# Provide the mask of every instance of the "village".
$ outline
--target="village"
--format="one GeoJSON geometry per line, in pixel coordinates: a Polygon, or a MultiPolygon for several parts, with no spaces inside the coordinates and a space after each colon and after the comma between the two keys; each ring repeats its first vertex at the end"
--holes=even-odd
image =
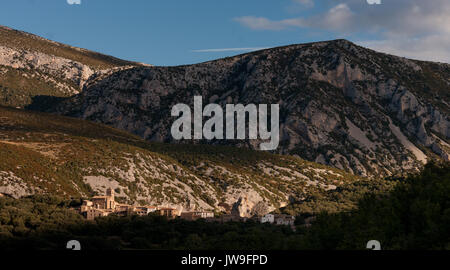
{"type": "Polygon", "coordinates": [[[191,221],[201,219],[212,222],[245,222],[249,220],[252,220],[263,223],[268,223],[276,225],[285,225],[294,228],[295,217],[289,215],[269,213],[263,216],[247,217],[242,217],[235,213],[229,213],[216,216],[214,212],[208,211],[183,211],[181,212],[174,208],[158,206],[151,206],[147,205],[143,206],[139,206],[119,203],[115,201],[115,191],[108,187],[104,196],[95,196],[90,199],[92,200],[84,200],[79,210],[80,214],[84,216],[88,220],[93,220],[98,217],[103,217],[111,215],[122,216],[129,216],[133,215],[144,216],[148,215],[152,213],[171,219],[179,218],[191,221]]]}

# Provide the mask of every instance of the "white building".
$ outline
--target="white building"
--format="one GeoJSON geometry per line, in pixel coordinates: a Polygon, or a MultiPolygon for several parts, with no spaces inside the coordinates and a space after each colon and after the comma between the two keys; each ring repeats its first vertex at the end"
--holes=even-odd
{"type": "Polygon", "coordinates": [[[269,214],[271,213],[267,214],[262,217],[261,218],[261,223],[268,223],[273,224],[275,220],[275,215],[273,214],[269,214]]]}
{"type": "Polygon", "coordinates": [[[275,217],[275,221],[276,225],[282,225],[293,226],[295,221],[295,217],[288,215],[278,215],[275,217]]]}
{"type": "Polygon", "coordinates": [[[190,212],[182,212],[180,217],[187,220],[192,220],[203,219],[214,218],[214,212],[204,211],[192,211],[190,212]]]}
{"type": "Polygon", "coordinates": [[[281,225],[293,226],[295,221],[295,217],[289,215],[277,214],[269,214],[271,213],[264,215],[260,220],[261,223],[268,223],[272,224],[281,225]]]}

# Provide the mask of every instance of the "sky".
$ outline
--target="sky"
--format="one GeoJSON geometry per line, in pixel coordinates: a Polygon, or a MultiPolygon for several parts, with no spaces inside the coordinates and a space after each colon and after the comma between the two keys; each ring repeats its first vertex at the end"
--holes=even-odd
{"type": "Polygon", "coordinates": [[[57,0],[2,0],[0,7],[0,25],[36,34],[52,40],[115,56],[123,59],[155,65],[168,66],[197,63],[265,48],[293,44],[344,38],[356,43],[376,50],[416,59],[437,61],[450,63],[450,0],[221,0],[57,0]]]}

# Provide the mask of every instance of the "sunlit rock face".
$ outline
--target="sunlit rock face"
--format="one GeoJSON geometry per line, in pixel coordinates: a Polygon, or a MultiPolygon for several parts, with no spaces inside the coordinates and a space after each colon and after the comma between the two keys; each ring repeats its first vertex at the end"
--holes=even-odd
{"type": "MultiPolygon", "coordinates": [[[[205,104],[213,102],[224,106],[228,103],[239,104],[280,104],[280,144],[276,152],[294,155],[346,170],[355,174],[366,176],[382,176],[402,173],[419,168],[431,159],[449,159],[449,115],[450,65],[416,61],[380,53],[363,48],[344,40],[314,43],[275,48],[189,66],[167,67],[137,67],[92,77],[85,84],[83,92],[55,106],[50,111],[103,123],[129,131],[153,141],[173,142],[170,129],[173,120],[169,111],[176,103],[186,103],[192,106],[194,96],[201,95],[205,104]]],[[[260,141],[228,141],[214,140],[201,143],[228,144],[257,149],[260,141]]]]}

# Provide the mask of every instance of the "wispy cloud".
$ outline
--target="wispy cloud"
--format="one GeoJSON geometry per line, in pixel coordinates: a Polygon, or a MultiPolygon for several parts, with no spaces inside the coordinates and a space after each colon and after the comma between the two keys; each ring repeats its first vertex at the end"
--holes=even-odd
{"type": "Polygon", "coordinates": [[[70,5],[81,5],[81,0],[67,0],[67,3],[70,5]]]}
{"type": "Polygon", "coordinates": [[[245,48],[221,48],[207,49],[191,50],[191,52],[201,53],[216,52],[231,52],[254,51],[261,50],[269,48],[270,47],[249,47],[245,48]]]}
{"type": "Polygon", "coordinates": [[[318,16],[293,18],[280,20],[271,20],[264,17],[246,16],[234,18],[233,20],[248,28],[255,30],[283,30],[289,28],[310,28],[333,29],[342,29],[350,25],[353,14],[347,4],[339,4],[332,8],[325,13],[318,16]]]}
{"type": "MultiPolygon", "coordinates": [[[[404,56],[432,60],[449,61],[450,57],[449,37],[450,33],[450,0],[435,0],[431,1],[413,0],[380,1],[376,0],[340,0],[338,5],[336,0],[323,0],[323,3],[329,5],[329,9],[314,15],[306,13],[299,17],[274,20],[266,17],[246,16],[234,18],[236,22],[247,28],[254,30],[261,30],[278,31],[295,28],[330,31],[335,33],[340,37],[345,36],[360,39],[359,36],[371,35],[373,40],[363,42],[372,48],[404,56]]],[[[314,3],[314,1],[300,0],[292,0],[300,4],[314,3]]]]}
{"type": "Polygon", "coordinates": [[[293,2],[300,4],[307,7],[313,7],[314,5],[314,1],[312,0],[293,0],[293,2]]]}
{"type": "Polygon", "coordinates": [[[449,50],[450,46],[450,37],[445,35],[430,35],[420,38],[395,38],[380,40],[370,40],[355,42],[361,45],[375,50],[406,57],[414,59],[450,63],[450,54],[449,50]]]}
{"type": "Polygon", "coordinates": [[[282,30],[291,27],[306,27],[307,25],[304,19],[300,18],[288,19],[276,21],[264,17],[246,16],[235,18],[233,20],[240,23],[242,25],[254,30],[282,30]]]}

